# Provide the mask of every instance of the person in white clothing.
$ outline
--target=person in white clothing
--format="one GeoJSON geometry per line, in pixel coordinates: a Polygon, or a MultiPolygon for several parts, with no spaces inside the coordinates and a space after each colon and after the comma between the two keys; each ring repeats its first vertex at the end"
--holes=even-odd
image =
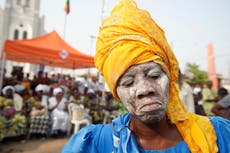
{"type": "Polygon", "coordinates": [[[69,117],[67,105],[69,104],[68,100],[65,98],[64,97],[64,91],[60,88],[58,87],[53,90],[53,97],[50,97],[48,101],[49,105],[49,110],[51,113],[51,118],[52,124],[51,135],[55,136],[60,135],[65,135],[70,129],[71,125],[70,121],[70,117],[69,117]]]}

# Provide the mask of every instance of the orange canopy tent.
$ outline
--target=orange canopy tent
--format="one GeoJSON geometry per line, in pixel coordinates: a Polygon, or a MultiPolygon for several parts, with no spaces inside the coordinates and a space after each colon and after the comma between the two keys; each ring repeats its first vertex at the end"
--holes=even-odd
{"type": "Polygon", "coordinates": [[[94,61],[92,56],[82,53],[72,47],[68,44],[60,37],[56,31],[31,39],[23,40],[6,40],[3,49],[3,51],[6,55],[6,60],[10,60],[20,62],[25,62],[35,64],[47,65],[48,66],[64,68],[75,69],[86,68],[90,68],[94,67],[94,61]]]}

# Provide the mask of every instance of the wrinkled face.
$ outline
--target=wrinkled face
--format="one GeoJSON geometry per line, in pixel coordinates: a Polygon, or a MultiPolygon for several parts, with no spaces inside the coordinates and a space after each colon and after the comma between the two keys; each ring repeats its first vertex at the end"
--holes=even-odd
{"type": "Polygon", "coordinates": [[[120,78],[117,85],[117,93],[119,97],[126,107],[130,113],[138,118],[142,121],[149,124],[158,122],[164,117],[168,100],[169,80],[165,72],[161,69],[160,65],[153,62],[148,62],[130,67],[120,78]]]}

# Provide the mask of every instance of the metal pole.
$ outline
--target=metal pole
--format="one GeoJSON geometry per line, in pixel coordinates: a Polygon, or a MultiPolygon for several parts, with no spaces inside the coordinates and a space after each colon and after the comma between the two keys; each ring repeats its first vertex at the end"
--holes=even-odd
{"type": "MultiPolygon", "coordinates": [[[[65,41],[66,32],[67,18],[67,14],[65,14],[64,24],[63,35],[63,40],[65,41]]],[[[59,73],[63,74],[63,68],[60,68],[60,69],[61,72],[59,73]]]]}
{"type": "Polygon", "coordinates": [[[64,24],[63,37],[64,41],[65,40],[66,30],[67,18],[67,14],[65,14],[64,24]]]}

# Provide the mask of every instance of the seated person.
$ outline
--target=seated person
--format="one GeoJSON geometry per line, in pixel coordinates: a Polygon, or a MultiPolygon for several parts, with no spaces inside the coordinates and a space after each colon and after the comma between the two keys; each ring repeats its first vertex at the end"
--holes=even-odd
{"type": "Polygon", "coordinates": [[[119,110],[119,106],[116,102],[112,94],[110,93],[112,92],[105,92],[105,105],[103,110],[104,114],[103,124],[104,123],[110,123],[112,120],[113,119],[117,117],[119,113],[118,108],[119,110]]]}
{"type": "Polygon", "coordinates": [[[1,140],[7,137],[11,137],[25,135],[26,133],[26,117],[16,112],[15,104],[14,100],[14,96],[15,90],[13,86],[5,86],[2,90],[3,96],[0,96],[0,140],[1,140]]]}
{"type": "Polygon", "coordinates": [[[29,125],[30,129],[29,130],[29,134],[27,138],[29,138],[31,134],[35,134],[40,136],[41,138],[46,137],[47,133],[49,129],[49,121],[48,110],[45,104],[47,104],[47,98],[44,98],[47,96],[43,96],[43,94],[45,91],[44,85],[40,84],[36,86],[35,91],[35,95],[29,98],[27,102],[30,108],[29,113],[29,125]]]}
{"type": "Polygon", "coordinates": [[[78,87],[73,87],[75,88],[72,88],[70,97],[69,98],[69,102],[75,104],[82,104],[81,97],[78,87]]]}
{"type": "Polygon", "coordinates": [[[80,110],[82,110],[81,114],[78,115],[80,115],[82,119],[86,119],[89,120],[90,123],[91,117],[88,113],[89,113],[89,109],[86,109],[83,104],[80,93],[78,87],[75,87],[71,89],[72,93],[69,99],[68,109],[69,113],[70,114],[72,115],[72,119],[76,118],[78,118],[73,116],[79,116],[75,114],[79,114],[76,111],[78,110],[74,108],[83,108],[80,110]]]}
{"type": "Polygon", "coordinates": [[[51,113],[52,128],[51,129],[51,135],[56,136],[60,135],[64,135],[67,134],[68,130],[70,130],[71,126],[70,119],[70,117],[68,113],[68,109],[67,107],[69,103],[67,99],[64,96],[64,92],[62,88],[58,87],[53,89],[53,96],[48,99],[48,108],[51,113]]]}
{"type": "Polygon", "coordinates": [[[104,115],[104,111],[103,113],[102,108],[99,102],[100,102],[97,96],[96,95],[95,91],[92,89],[88,89],[87,94],[84,98],[83,101],[83,103],[86,109],[89,109],[89,114],[92,118],[92,123],[98,124],[96,123],[102,123],[103,121],[104,115]]]}

